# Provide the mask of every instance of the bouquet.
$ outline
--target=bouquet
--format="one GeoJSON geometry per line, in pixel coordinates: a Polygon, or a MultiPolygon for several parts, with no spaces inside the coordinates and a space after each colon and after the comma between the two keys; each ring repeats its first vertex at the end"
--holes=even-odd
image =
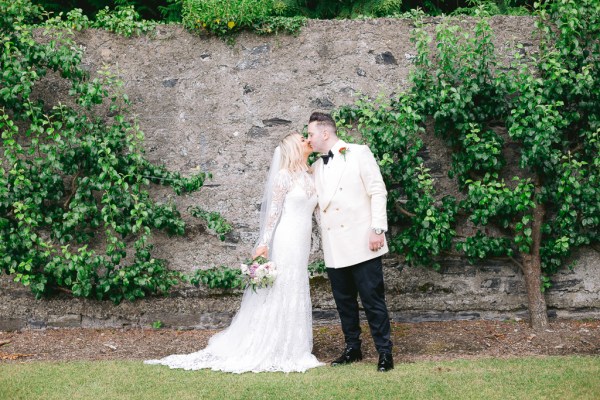
{"type": "Polygon", "coordinates": [[[247,261],[241,264],[241,273],[246,287],[251,286],[254,291],[258,288],[266,287],[273,284],[274,281],[277,274],[276,266],[274,262],[270,261],[263,257],[257,257],[256,259],[247,261]]]}

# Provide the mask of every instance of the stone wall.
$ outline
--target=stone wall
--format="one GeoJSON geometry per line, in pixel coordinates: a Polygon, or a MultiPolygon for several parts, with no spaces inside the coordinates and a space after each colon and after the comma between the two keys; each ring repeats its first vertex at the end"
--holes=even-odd
{"type": "MultiPolygon", "coordinates": [[[[148,158],[183,174],[209,170],[214,176],[198,193],[176,197],[167,188],[156,188],[152,194],[160,201],[173,199],[184,213],[188,227],[186,237],[170,238],[159,233],[154,237],[156,257],[167,259],[174,270],[190,271],[201,265],[235,265],[248,255],[256,238],[260,196],[272,152],[279,139],[291,131],[302,131],[312,110],[328,110],[354,102],[361,95],[376,96],[406,89],[415,51],[410,39],[411,21],[382,19],[361,21],[311,21],[298,37],[242,34],[231,47],[219,39],[194,36],[179,26],[160,26],[154,36],[123,38],[104,31],[89,30],[76,35],[76,42],[85,48],[84,64],[92,73],[105,65],[119,75],[132,102],[133,111],[146,135],[145,150],[148,158]],[[223,242],[206,232],[204,226],[184,211],[190,205],[202,205],[206,210],[219,211],[235,228],[223,242]]],[[[398,258],[386,258],[385,274],[389,307],[396,321],[413,321],[470,318],[509,318],[524,315],[527,303],[521,272],[510,264],[494,262],[473,266],[460,259],[444,261],[441,272],[405,267],[398,258]]],[[[110,303],[60,297],[37,302],[26,288],[11,283],[4,275],[0,280],[0,330],[68,326],[146,326],[159,319],[167,326],[194,328],[220,327],[227,323],[239,305],[240,292],[227,293],[193,288],[181,288],[165,298],[154,298],[115,306],[110,303]]],[[[584,249],[576,257],[578,263],[573,271],[564,271],[554,277],[554,287],[546,296],[553,315],[569,317],[599,317],[600,307],[600,280],[597,273],[600,262],[597,251],[584,249]]],[[[528,17],[493,17],[490,24],[496,35],[494,41],[500,60],[508,61],[520,42],[526,53],[536,52],[535,42],[532,38],[533,20],[528,17]]],[[[316,322],[335,321],[337,317],[327,280],[319,276],[311,282],[316,322]]],[[[424,155],[442,192],[450,187],[444,171],[448,155],[443,145],[430,137],[424,155]]],[[[56,92],[67,94],[68,86],[57,77],[49,77],[36,90],[50,105],[56,101],[56,92]]],[[[311,259],[321,259],[318,236],[315,232],[311,259]]],[[[427,26],[432,33],[440,19],[430,19],[427,26]]],[[[461,21],[465,31],[472,30],[473,20],[461,21]]]]}

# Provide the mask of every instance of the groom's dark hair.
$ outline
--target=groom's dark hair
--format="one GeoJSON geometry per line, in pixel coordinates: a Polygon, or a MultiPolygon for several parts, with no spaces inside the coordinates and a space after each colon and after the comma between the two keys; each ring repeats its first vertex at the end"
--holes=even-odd
{"type": "Polygon", "coordinates": [[[334,120],[330,114],[321,112],[313,112],[310,117],[309,120],[309,124],[313,122],[317,122],[317,125],[324,126],[331,128],[332,132],[332,133],[336,134],[337,129],[336,128],[336,124],[334,120]]]}

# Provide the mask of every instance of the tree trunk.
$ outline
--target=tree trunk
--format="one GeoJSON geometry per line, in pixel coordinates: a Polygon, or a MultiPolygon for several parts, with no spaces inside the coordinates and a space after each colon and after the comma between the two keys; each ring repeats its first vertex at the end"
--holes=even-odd
{"type": "Polygon", "coordinates": [[[528,307],[530,318],[530,324],[533,329],[537,331],[541,331],[547,328],[548,324],[547,313],[547,308],[544,295],[541,290],[541,274],[540,259],[539,254],[533,255],[524,255],[523,270],[526,286],[528,301],[528,307]]]}
{"type": "MultiPolygon", "coordinates": [[[[545,214],[545,208],[544,204],[537,203],[533,212],[532,233],[532,246],[529,254],[523,255],[523,271],[525,279],[528,301],[528,306],[531,326],[534,330],[539,331],[546,329],[548,325],[547,308],[544,295],[541,290],[541,261],[540,257],[541,237],[542,236],[541,227],[545,214]]],[[[536,179],[535,191],[536,197],[539,193],[540,189],[539,179],[536,179]]]]}

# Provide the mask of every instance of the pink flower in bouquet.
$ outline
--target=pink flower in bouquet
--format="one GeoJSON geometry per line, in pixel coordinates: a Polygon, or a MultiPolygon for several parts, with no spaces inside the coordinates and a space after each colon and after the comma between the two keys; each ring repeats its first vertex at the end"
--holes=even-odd
{"type": "Polygon", "coordinates": [[[246,263],[242,263],[240,269],[245,283],[245,287],[251,286],[255,292],[257,288],[261,288],[269,286],[273,284],[275,277],[277,273],[275,263],[262,257],[259,257],[246,263]]]}

